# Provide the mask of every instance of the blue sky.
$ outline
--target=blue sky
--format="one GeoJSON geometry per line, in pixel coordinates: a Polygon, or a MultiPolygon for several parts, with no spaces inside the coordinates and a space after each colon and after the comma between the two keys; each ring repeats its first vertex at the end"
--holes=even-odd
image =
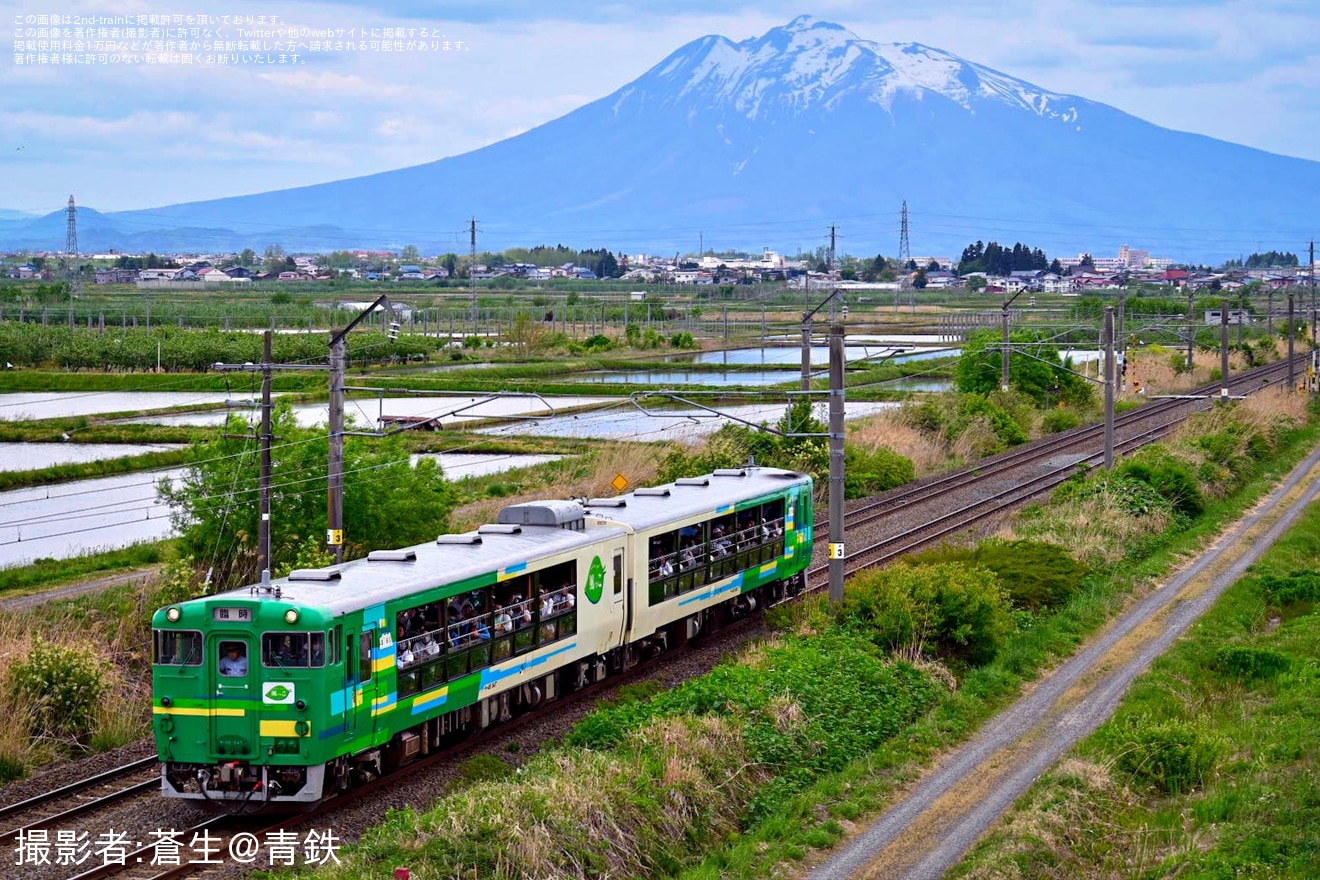
{"type": "Polygon", "coordinates": [[[61,7],[48,1],[0,0],[0,20],[6,29],[0,81],[0,208],[44,213],[62,208],[71,192],[80,204],[106,210],[131,209],[298,186],[389,170],[462,153],[529,129],[623,86],[689,40],[711,33],[745,40],[805,12],[843,25],[877,43],[919,41],[1053,90],[1107,103],[1154,123],[1320,161],[1320,3],[1310,0],[938,0],[820,0],[812,6],[768,0],[754,4],[684,0],[624,3],[536,2],[531,1],[338,3],[193,0],[177,5],[121,0],[61,7]],[[29,17],[54,12],[75,16],[133,16],[150,14],[275,15],[281,24],[316,30],[426,28],[451,41],[450,49],[407,54],[349,51],[307,54],[298,65],[204,67],[180,65],[32,66],[15,64],[14,42],[29,17]]]}

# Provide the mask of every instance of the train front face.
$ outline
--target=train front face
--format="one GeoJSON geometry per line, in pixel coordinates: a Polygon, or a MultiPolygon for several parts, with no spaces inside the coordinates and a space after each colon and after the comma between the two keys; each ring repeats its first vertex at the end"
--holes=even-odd
{"type": "Polygon", "coordinates": [[[335,631],[326,612],[271,598],[235,597],[231,594],[184,602],[158,611],[153,618],[153,725],[161,766],[165,796],[196,800],[230,811],[317,802],[323,794],[326,755],[318,734],[326,725],[329,678],[338,661],[335,631]]]}

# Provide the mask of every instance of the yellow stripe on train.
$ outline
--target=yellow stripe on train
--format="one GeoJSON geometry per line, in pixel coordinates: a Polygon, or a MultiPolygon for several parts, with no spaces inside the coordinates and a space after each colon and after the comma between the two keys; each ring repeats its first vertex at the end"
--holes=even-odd
{"type": "Polygon", "coordinates": [[[153,706],[153,714],[168,714],[186,716],[219,717],[243,717],[246,713],[245,709],[223,708],[189,708],[153,706]]]}

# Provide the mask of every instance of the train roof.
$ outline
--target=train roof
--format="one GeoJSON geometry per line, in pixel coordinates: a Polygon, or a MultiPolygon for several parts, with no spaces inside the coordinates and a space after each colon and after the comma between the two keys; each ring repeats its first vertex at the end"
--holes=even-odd
{"type": "Polygon", "coordinates": [[[267,599],[277,588],[279,601],[321,608],[336,615],[407,597],[420,591],[452,584],[525,564],[530,560],[576,550],[626,531],[618,526],[597,527],[582,531],[559,527],[530,525],[517,527],[485,526],[476,531],[457,535],[442,535],[436,542],[395,550],[373,551],[368,557],[321,569],[295,571],[288,577],[272,580],[271,591],[254,592],[252,587],[243,587],[211,598],[249,599],[257,595],[267,599]]]}
{"type": "Polygon", "coordinates": [[[459,535],[441,535],[435,542],[396,550],[374,550],[368,557],[320,569],[302,570],[272,581],[269,590],[244,587],[207,598],[213,600],[279,597],[278,601],[316,608],[337,615],[396,600],[427,590],[523,566],[532,560],[568,553],[626,532],[624,525],[639,532],[732,509],[740,502],[778,493],[795,484],[809,483],[810,477],[794,471],[748,466],[644,488],[612,498],[578,501],[548,500],[512,505],[500,511],[499,522],[459,535]]]}
{"type": "Polygon", "coordinates": [[[587,511],[594,515],[624,523],[639,531],[661,527],[676,521],[733,509],[738,503],[782,492],[794,484],[808,484],[811,478],[803,473],[775,468],[749,466],[744,468],[719,469],[708,475],[684,479],[654,487],[639,488],[633,492],[613,498],[588,500],[585,504],[587,511]]]}

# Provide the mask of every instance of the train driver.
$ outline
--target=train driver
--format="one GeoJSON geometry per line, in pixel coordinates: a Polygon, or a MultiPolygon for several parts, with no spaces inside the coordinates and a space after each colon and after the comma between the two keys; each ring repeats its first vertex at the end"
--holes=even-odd
{"type": "Polygon", "coordinates": [[[236,642],[230,642],[226,645],[225,654],[220,661],[219,668],[221,675],[232,677],[246,676],[248,671],[246,655],[241,644],[236,642]]]}

